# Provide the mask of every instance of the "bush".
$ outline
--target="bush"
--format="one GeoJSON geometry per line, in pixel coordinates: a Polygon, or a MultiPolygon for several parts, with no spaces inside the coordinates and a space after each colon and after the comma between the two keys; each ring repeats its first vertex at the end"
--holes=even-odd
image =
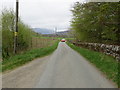
{"type": "MultiPolygon", "coordinates": [[[[9,56],[13,55],[14,44],[14,40],[15,24],[15,15],[14,11],[10,9],[11,10],[6,10],[5,8],[2,12],[1,18],[2,22],[2,42],[3,40],[2,45],[2,50],[3,60],[5,59],[3,58],[11,57],[9,56]]],[[[28,48],[30,46],[32,34],[32,30],[28,27],[30,26],[25,25],[20,19],[19,17],[18,33],[18,48],[17,46],[18,51],[21,51],[28,48]]]]}

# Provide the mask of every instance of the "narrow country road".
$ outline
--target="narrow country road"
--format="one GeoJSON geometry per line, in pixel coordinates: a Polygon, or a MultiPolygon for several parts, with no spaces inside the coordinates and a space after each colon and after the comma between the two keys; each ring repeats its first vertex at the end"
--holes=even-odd
{"type": "Polygon", "coordinates": [[[75,51],[70,48],[66,43],[62,42],[60,42],[58,47],[56,51],[52,54],[48,56],[38,59],[34,60],[31,62],[10,72],[7,72],[3,74],[3,88],[113,88],[115,87],[112,82],[106,79],[104,75],[99,71],[91,64],[86,60],[79,54],[75,51]]]}

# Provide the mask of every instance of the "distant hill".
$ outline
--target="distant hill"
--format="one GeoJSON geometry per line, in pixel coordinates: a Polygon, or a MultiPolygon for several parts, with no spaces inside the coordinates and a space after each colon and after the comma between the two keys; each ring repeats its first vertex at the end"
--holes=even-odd
{"type": "Polygon", "coordinates": [[[54,34],[54,30],[42,28],[31,28],[36,32],[42,34],[54,34]]]}
{"type": "Polygon", "coordinates": [[[60,31],[55,33],[54,30],[42,28],[31,28],[36,32],[42,34],[43,36],[50,37],[71,37],[70,30],[64,31],[60,31]]]}
{"type": "Polygon", "coordinates": [[[67,31],[56,32],[57,35],[64,35],[68,36],[70,31],[69,30],[67,31]]]}
{"type": "Polygon", "coordinates": [[[62,38],[72,37],[70,33],[70,30],[66,31],[61,31],[60,33],[60,31],[53,34],[43,34],[43,36],[48,37],[64,37],[62,38]]]}

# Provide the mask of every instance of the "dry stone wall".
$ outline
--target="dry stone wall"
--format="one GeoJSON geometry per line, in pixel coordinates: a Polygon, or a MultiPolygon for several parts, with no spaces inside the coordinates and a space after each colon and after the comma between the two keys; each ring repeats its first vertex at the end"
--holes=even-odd
{"type": "Polygon", "coordinates": [[[116,60],[120,61],[120,46],[116,45],[111,45],[96,43],[78,43],[80,44],[76,43],[73,43],[74,45],[83,47],[96,51],[101,52],[108,55],[113,56],[115,59],[116,57],[116,60]]]}

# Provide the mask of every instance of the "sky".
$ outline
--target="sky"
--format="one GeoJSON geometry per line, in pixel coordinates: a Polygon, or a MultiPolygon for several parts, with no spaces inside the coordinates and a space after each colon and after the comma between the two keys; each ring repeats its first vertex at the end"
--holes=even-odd
{"type": "MultiPolygon", "coordinates": [[[[28,25],[33,28],[41,28],[54,29],[55,27],[60,30],[65,30],[70,27],[70,21],[72,17],[72,12],[71,14],[70,10],[72,7],[74,3],[74,2],[78,1],[81,2],[85,2],[85,0],[19,0],[20,4],[19,2],[19,15],[24,23],[28,25]]],[[[13,8],[15,11],[15,1],[17,0],[1,0],[3,1],[2,4],[2,8],[0,8],[1,11],[4,8],[13,8]]]]}

